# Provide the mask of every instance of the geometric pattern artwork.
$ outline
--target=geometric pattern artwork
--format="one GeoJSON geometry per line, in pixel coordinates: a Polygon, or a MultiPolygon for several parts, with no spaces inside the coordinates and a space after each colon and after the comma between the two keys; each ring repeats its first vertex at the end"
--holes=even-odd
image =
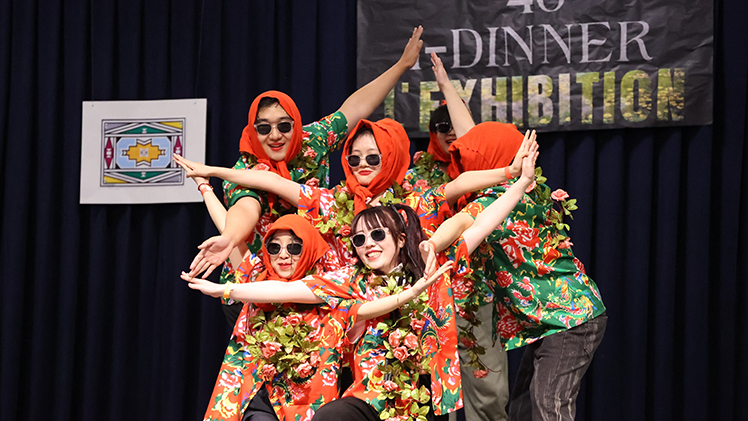
{"type": "Polygon", "coordinates": [[[101,172],[99,183],[101,187],[116,187],[153,185],[164,186],[184,184],[184,171],[172,160],[172,154],[184,155],[185,118],[171,118],[158,120],[138,119],[101,119],[102,128],[101,145],[101,172]]]}

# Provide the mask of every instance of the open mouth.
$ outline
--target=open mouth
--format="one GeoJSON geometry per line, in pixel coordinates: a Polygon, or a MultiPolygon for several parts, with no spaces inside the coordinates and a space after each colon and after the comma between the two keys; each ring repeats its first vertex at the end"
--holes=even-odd
{"type": "Polygon", "coordinates": [[[269,143],[267,144],[270,149],[274,151],[279,151],[284,147],[285,143],[269,143]]]}
{"type": "Polygon", "coordinates": [[[365,254],[368,260],[374,260],[378,258],[382,253],[380,250],[372,250],[367,252],[365,254]]]}

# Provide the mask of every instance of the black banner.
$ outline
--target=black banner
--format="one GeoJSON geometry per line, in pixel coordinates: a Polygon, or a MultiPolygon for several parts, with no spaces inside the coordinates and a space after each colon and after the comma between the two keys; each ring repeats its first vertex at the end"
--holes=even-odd
{"type": "Polygon", "coordinates": [[[358,0],[358,83],[362,85],[372,80],[397,61],[414,27],[424,25],[424,46],[419,63],[405,74],[372,118],[393,117],[404,124],[409,133],[426,132],[431,113],[442,98],[431,69],[429,54],[433,50],[440,56],[453,83],[470,108],[476,122],[493,120],[513,123],[519,127],[550,131],[707,124],[712,123],[713,23],[712,1],[680,0],[525,0],[473,1],[451,0],[412,1],[400,0],[358,0]]]}

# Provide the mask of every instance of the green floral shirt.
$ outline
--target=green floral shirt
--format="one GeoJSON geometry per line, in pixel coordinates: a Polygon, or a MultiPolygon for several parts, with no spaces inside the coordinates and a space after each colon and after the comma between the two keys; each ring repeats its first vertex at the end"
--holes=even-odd
{"type": "MultiPolygon", "coordinates": [[[[526,345],[546,336],[575,327],[603,313],[605,309],[597,286],[587,275],[583,265],[574,255],[560,215],[569,207],[564,200],[558,201],[551,199],[550,189],[545,184],[533,184],[532,190],[525,194],[506,220],[491,234],[475,253],[486,256],[485,266],[473,266],[475,272],[484,279],[495,294],[495,306],[493,318],[494,339],[499,338],[504,348],[508,350],[526,345]]],[[[461,210],[475,217],[505,192],[512,183],[508,182],[496,187],[484,190],[477,199],[461,210]]]]}

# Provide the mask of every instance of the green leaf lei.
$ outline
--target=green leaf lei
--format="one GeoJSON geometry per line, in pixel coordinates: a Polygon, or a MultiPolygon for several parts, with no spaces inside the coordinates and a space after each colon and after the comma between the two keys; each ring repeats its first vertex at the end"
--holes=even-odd
{"type": "MultiPolygon", "coordinates": [[[[425,421],[430,409],[430,393],[425,386],[418,387],[413,383],[414,375],[419,373],[422,368],[427,368],[430,359],[423,355],[419,340],[420,328],[413,328],[414,321],[422,320],[427,308],[428,294],[425,290],[420,296],[404,304],[389,317],[378,323],[375,329],[380,330],[386,352],[386,364],[379,369],[384,375],[384,380],[378,386],[381,398],[387,401],[386,407],[380,414],[380,420],[395,417],[403,417],[425,421]],[[398,408],[393,405],[397,398],[404,400],[413,399],[413,403],[408,408],[398,408]]],[[[361,268],[358,273],[371,278],[367,288],[374,288],[381,285],[381,290],[388,295],[398,294],[406,289],[403,284],[412,285],[415,281],[412,275],[399,270],[394,271],[386,276],[374,276],[369,268],[361,268]]]]}
{"type": "Polygon", "coordinates": [[[268,313],[262,310],[248,320],[248,324],[256,333],[252,336],[246,336],[247,349],[251,356],[261,362],[258,367],[265,381],[272,381],[284,373],[288,378],[298,383],[303,383],[312,377],[316,371],[319,361],[320,339],[314,337],[315,328],[304,321],[302,316],[295,307],[277,306],[272,312],[268,313]]]}
{"type": "Polygon", "coordinates": [[[438,164],[431,154],[423,151],[416,162],[413,169],[417,179],[423,179],[427,182],[429,186],[438,186],[452,181],[448,174],[440,169],[438,164]],[[434,170],[438,168],[438,172],[434,170]]]}

